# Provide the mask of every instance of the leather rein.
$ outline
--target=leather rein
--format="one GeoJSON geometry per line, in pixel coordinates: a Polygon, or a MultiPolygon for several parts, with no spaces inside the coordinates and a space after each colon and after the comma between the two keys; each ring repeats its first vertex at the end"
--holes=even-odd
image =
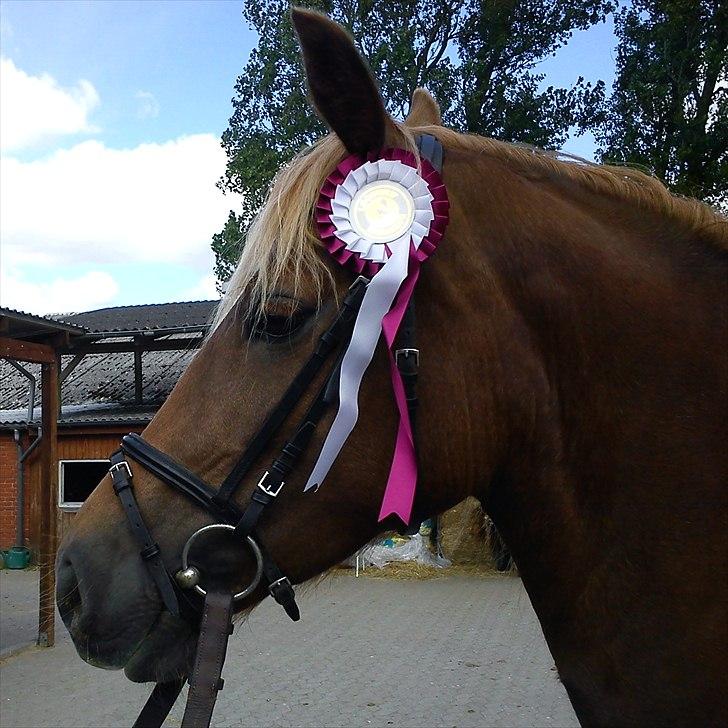
{"type": "MultiPolygon", "coordinates": [[[[120,449],[110,456],[112,485],[123,507],[133,534],[140,547],[140,555],[156,585],[166,610],[199,629],[198,644],[182,726],[186,728],[208,728],[218,693],[224,684],[221,675],[236,603],[251,595],[263,581],[271,595],[293,621],[301,619],[292,585],[258,537],[255,528],[262,514],[276,499],[285,485],[285,481],[308,448],[318,424],[338,396],[338,381],[342,357],[353,331],[355,321],[369,280],[360,275],[350,287],[333,322],[320,337],[315,348],[217,490],[178,462],[134,433],[123,436],[120,449]],[[128,460],[142,467],[210,513],[216,522],[200,528],[189,537],[182,551],[179,569],[173,574],[167,568],[159,548],[144,520],[134,494],[132,470],[128,460]],[[214,531],[229,532],[237,541],[247,544],[255,560],[255,573],[249,585],[238,593],[212,588],[205,590],[200,582],[201,574],[189,558],[194,543],[200,535],[214,531]],[[259,480],[245,508],[241,509],[232,501],[237,489],[305,394],[325,363],[335,355],[334,365],[294,432],[259,480]]],[[[410,301],[397,338],[396,361],[404,386],[410,418],[414,428],[417,405],[416,388],[420,353],[415,347],[415,323],[414,300],[410,301]]],[[[134,728],[160,728],[176,701],[185,683],[184,678],[157,684],[134,724],[134,728]]],[[[442,146],[433,136],[421,135],[417,141],[420,152],[439,172],[442,167],[442,146]]]]}

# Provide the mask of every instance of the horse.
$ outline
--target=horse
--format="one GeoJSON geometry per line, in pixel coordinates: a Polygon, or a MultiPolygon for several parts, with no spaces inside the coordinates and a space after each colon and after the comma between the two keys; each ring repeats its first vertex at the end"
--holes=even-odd
{"type": "MultiPolygon", "coordinates": [[[[584,725],[725,725],[728,717],[725,671],[727,581],[726,434],[728,221],[699,201],[672,196],[660,182],[636,170],[563,160],[556,154],[455,132],[442,125],[438,104],[419,88],[404,123],[390,119],[368,68],[345,30],[321,14],[293,10],[312,103],[332,132],[281,169],[253,226],[206,340],[142,437],[211,484],[221,481],[331,320],[353,276],[327,257],[313,226],[313,209],[326,177],[346,155],[399,147],[417,155],[415,136],[430,134],[444,147],[443,177],[450,201],[450,223],[435,255],[424,265],[416,291],[420,364],[416,514],[438,514],[472,495],[484,505],[512,554],[575,712],[584,725]]],[[[107,475],[88,498],[57,553],[57,604],[81,657],[94,665],[125,670],[128,679],[141,682],[190,673],[196,629],[167,611],[143,562],[107,475]]],[[[384,346],[380,343],[361,386],[359,420],[320,490],[302,492],[317,447],[311,447],[256,530],[294,585],[318,577],[379,535],[401,525],[394,515],[377,521],[397,424],[384,346]]],[[[210,516],[133,462],[137,500],[169,569],[177,568],[189,532],[210,523],[210,516]]],[[[246,584],[256,566],[250,556],[222,538],[198,558],[204,576],[246,584]]],[[[261,585],[235,607],[243,615],[268,595],[261,585]]],[[[259,474],[245,477],[236,502],[249,500],[259,474]]],[[[278,434],[256,464],[261,466],[285,438],[278,434]]],[[[315,387],[296,405],[295,416],[310,404],[315,387]]]]}

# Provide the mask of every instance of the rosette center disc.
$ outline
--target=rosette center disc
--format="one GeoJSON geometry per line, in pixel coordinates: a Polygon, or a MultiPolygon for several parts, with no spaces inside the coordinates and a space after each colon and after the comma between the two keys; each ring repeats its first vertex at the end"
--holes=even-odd
{"type": "Polygon", "coordinates": [[[415,218],[415,205],[411,193],[403,186],[390,180],[380,180],[365,185],[356,192],[350,206],[350,217],[353,230],[364,239],[377,243],[388,243],[397,240],[409,230],[415,218]]]}

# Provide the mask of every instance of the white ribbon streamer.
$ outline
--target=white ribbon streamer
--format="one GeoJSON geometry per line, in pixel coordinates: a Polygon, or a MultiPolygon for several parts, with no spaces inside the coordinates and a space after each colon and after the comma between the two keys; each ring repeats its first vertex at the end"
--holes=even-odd
{"type": "Polygon", "coordinates": [[[408,270],[410,234],[389,245],[392,254],[368,285],[355,324],[350,344],[342,360],[339,385],[339,398],[340,406],[309,479],[304,490],[319,487],[325,478],[355,425],[358,418],[358,392],[364,374],[373,357],[382,329],[382,319],[392,306],[395,297],[407,275],[408,270]]]}

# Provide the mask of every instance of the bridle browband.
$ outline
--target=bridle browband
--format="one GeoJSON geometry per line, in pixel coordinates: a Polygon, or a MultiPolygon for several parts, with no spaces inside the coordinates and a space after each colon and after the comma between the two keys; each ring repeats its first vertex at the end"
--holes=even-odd
{"type": "MultiPolygon", "coordinates": [[[[121,448],[110,456],[112,485],[124,509],[132,531],[141,548],[140,553],[158,589],[165,608],[172,614],[199,628],[200,634],[187,704],[182,726],[188,728],[209,725],[217,693],[222,687],[221,673],[228,638],[231,633],[234,604],[252,594],[264,580],[270,594],[294,621],[301,619],[293,587],[256,534],[256,526],[262,514],[276,499],[290,474],[306,450],[319,423],[338,395],[338,378],[343,354],[350,339],[369,279],[359,276],[350,287],[334,320],[319,338],[315,348],[217,490],[169,456],[134,433],[122,437],[121,448]],[[213,516],[215,523],[200,528],[189,537],[182,551],[179,568],[174,574],[167,569],[159,548],[146,525],[134,495],[132,470],[127,458],[184,495],[213,516]],[[215,531],[229,531],[238,541],[248,545],[257,564],[250,585],[236,594],[201,587],[199,570],[189,562],[192,547],[199,535],[215,531]],[[325,363],[336,354],[335,363],[293,433],[256,485],[246,506],[241,510],[232,500],[238,488],[306,393],[325,363]],[[194,592],[205,598],[202,611],[194,592]]],[[[415,320],[413,299],[407,309],[397,340],[396,360],[402,379],[411,420],[414,426],[417,405],[416,387],[420,353],[415,347],[415,320]]],[[[174,704],[184,684],[184,679],[157,684],[135,723],[133,728],[159,728],[174,704]]],[[[433,136],[421,135],[417,141],[420,152],[440,172],[442,165],[442,146],[433,136]]]]}

